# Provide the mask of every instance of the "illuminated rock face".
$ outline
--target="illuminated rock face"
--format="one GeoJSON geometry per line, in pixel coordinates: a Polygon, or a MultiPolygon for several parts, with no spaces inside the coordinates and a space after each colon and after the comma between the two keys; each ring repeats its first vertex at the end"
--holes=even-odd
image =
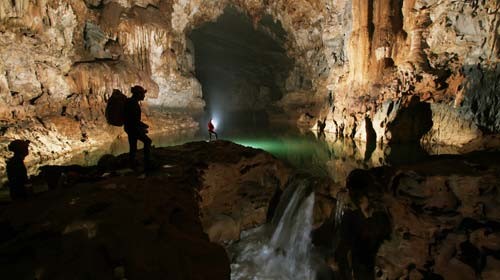
{"type": "MultiPolygon", "coordinates": [[[[431,143],[449,144],[472,150],[482,145],[482,133],[500,131],[498,75],[500,70],[497,66],[499,57],[498,1],[370,0],[342,0],[338,1],[312,0],[243,1],[229,0],[214,1],[208,0],[92,0],[80,1],[50,0],[39,2],[17,0],[0,2],[0,94],[1,148],[12,138],[31,138],[37,160],[55,158],[72,151],[86,149],[115,138],[122,130],[106,126],[103,116],[104,105],[114,87],[128,93],[130,85],[143,84],[148,90],[145,110],[154,131],[166,131],[197,126],[192,120],[183,120],[181,125],[177,118],[157,112],[173,109],[198,114],[205,107],[201,85],[195,75],[195,50],[188,36],[192,31],[218,19],[229,4],[248,15],[255,27],[260,28],[264,19],[280,25],[286,34],[285,39],[268,34],[283,46],[284,52],[293,63],[285,76],[274,78],[281,88],[282,98],[272,104],[282,107],[286,113],[296,117],[307,113],[314,118],[306,124],[315,124],[318,118],[327,120],[326,131],[365,140],[365,124],[385,123],[383,127],[373,126],[378,142],[419,141],[396,131],[398,126],[387,122],[392,118],[383,112],[386,102],[402,103],[399,109],[403,112],[415,95],[421,102],[430,103],[431,113],[421,123],[433,122],[422,138],[431,143]],[[51,146],[47,147],[41,142],[50,140],[51,146]]],[[[258,88],[258,93],[266,96],[268,89],[258,88]]]]}
{"type": "Polygon", "coordinates": [[[198,125],[189,117],[154,113],[169,108],[181,108],[193,112],[200,112],[204,105],[199,84],[184,67],[187,55],[175,56],[175,51],[184,52],[184,47],[171,39],[170,24],[160,9],[144,8],[150,3],[136,3],[144,7],[112,2],[105,5],[100,1],[47,1],[34,4],[30,1],[3,1],[0,5],[0,19],[1,23],[0,48],[0,120],[2,124],[2,156],[6,156],[5,143],[16,138],[30,139],[32,143],[29,162],[63,159],[71,154],[94,149],[112,141],[123,134],[123,129],[107,125],[104,116],[104,107],[112,89],[117,88],[128,94],[131,86],[139,84],[148,89],[147,99],[144,105],[145,119],[151,126],[151,132],[171,131],[182,128],[193,128],[198,125]]]}
{"type": "Polygon", "coordinates": [[[495,279],[499,270],[492,255],[499,251],[500,237],[498,226],[498,203],[496,202],[499,165],[495,159],[499,155],[495,153],[474,153],[464,156],[437,157],[415,164],[409,164],[398,167],[388,167],[366,170],[356,169],[350,173],[346,183],[351,201],[357,208],[344,207],[337,241],[335,254],[339,270],[344,279],[351,279],[350,275],[362,275],[364,270],[372,275],[356,279],[374,279],[373,274],[377,275],[377,279],[479,279],[495,279]],[[349,250],[353,258],[340,257],[346,255],[349,250]]]}
{"type": "Polygon", "coordinates": [[[452,3],[445,1],[381,1],[352,1],[352,30],[349,41],[348,78],[344,79],[343,73],[331,72],[327,82],[334,98],[333,105],[321,110],[318,117],[328,119],[327,130],[346,136],[353,136],[361,140],[367,140],[364,134],[358,132],[366,130],[366,118],[373,124],[377,141],[386,143],[412,141],[422,141],[429,147],[438,144],[455,145],[458,151],[467,151],[487,146],[488,139],[483,133],[499,133],[498,104],[500,89],[495,81],[500,73],[498,68],[499,54],[498,1],[479,1],[452,3]],[[415,126],[423,128],[431,122],[424,134],[408,130],[405,132],[397,122],[407,110],[407,106],[416,96],[423,104],[430,104],[430,113],[413,115],[414,122],[408,121],[404,127],[415,126]]]}

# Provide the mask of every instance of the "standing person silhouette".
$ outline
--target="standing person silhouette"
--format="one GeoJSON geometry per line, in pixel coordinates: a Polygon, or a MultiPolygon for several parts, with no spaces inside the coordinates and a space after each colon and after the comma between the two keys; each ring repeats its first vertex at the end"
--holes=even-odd
{"type": "Polygon", "coordinates": [[[133,169],[137,168],[136,154],[137,150],[137,141],[139,140],[143,142],[144,146],[144,170],[149,171],[151,167],[150,156],[150,151],[152,140],[147,135],[147,130],[149,126],[141,121],[141,110],[139,102],[144,100],[147,90],[137,84],[131,88],[132,96],[128,98],[125,107],[125,112],[124,129],[128,136],[129,146],[130,149],[129,154],[130,164],[133,169]]]}
{"type": "Polygon", "coordinates": [[[208,123],[208,129],[210,141],[211,141],[212,138],[212,134],[216,135],[215,136],[216,141],[218,138],[218,136],[216,132],[215,131],[215,127],[212,122],[212,119],[210,119],[210,121],[208,123]]]}
{"type": "Polygon", "coordinates": [[[12,200],[24,199],[28,197],[29,193],[27,187],[28,179],[27,170],[24,164],[24,159],[29,153],[29,149],[30,140],[14,140],[8,145],[8,149],[14,153],[13,157],[7,160],[6,165],[6,169],[8,180],[8,184],[10,192],[10,196],[12,200]]]}

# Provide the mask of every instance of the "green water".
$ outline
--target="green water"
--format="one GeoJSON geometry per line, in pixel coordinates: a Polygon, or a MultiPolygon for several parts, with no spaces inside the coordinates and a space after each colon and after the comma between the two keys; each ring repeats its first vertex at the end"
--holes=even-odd
{"type": "MultiPolygon", "coordinates": [[[[228,140],[246,146],[267,151],[277,157],[288,162],[298,169],[321,176],[328,176],[337,182],[343,182],[350,171],[356,168],[370,168],[380,166],[413,162],[424,159],[427,155],[420,147],[402,145],[390,147],[384,146],[375,146],[369,147],[364,143],[355,142],[348,139],[335,139],[332,134],[319,137],[312,131],[308,130],[300,131],[295,128],[283,128],[242,130],[227,130],[219,132],[219,139],[228,140]]],[[[189,139],[182,139],[186,141],[208,140],[208,134],[199,131],[189,139]]],[[[156,142],[160,146],[166,146],[166,142],[156,142]]]]}
{"type": "MultiPolygon", "coordinates": [[[[335,139],[330,135],[319,137],[313,132],[308,130],[300,131],[295,128],[280,127],[276,128],[249,128],[242,126],[244,128],[219,130],[219,139],[231,141],[246,146],[267,151],[277,157],[288,162],[298,170],[305,171],[320,176],[329,176],[336,182],[343,184],[347,175],[355,168],[369,168],[384,165],[396,164],[416,161],[425,158],[425,154],[419,148],[405,146],[393,147],[368,147],[363,143],[359,143],[344,139],[335,139]]],[[[88,165],[95,165],[102,156],[106,154],[118,155],[128,152],[128,143],[125,137],[103,147],[76,154],[70,159],[63,162],[51,162],[45,164],[52,164],[67,165],[71,164],[88,165]]],[[[165,135],[159,134],[150,136],[155,147],[163,147],[177,145],[192,141],[208,141],[209,137],[205,129],[184,131],[174,134],[165,135]]],[[[0,201],[5,194],[6,189],[0,190],[0,201]]]]}
{"type": "MultiPolygon", "coordinates": [[[[297,169],[321,176],[329,176],[337,182],[342,182],[350,171],[356,168],[369,168],[384,165],[389,165],[416,161],[425,157],[425,153],[417,147],[408,146],[386,147],[369,147],[364,143],[359,143],[346,139],[336,139],[330,135],[319,137],[311,130],[300,131],[296,128],[282,127],[264,127],[240,126],[230,129],[218,130],[219,139],[230,141],[246,146],[267,151],[277,157],[288,162],[297,169]]],[[[78,154],[65,164],[95,165],[101,156],[105,154],[119,155],[128,152],[128,144],[126,136],[105,147],[91,151],[78,154]]],[[[155,147],[163,147],[177,145],[192,141],[209,141],[208,133],[204,128],[197,131],[182,131],[173,135],[165,135],[159,134],[150,136],[155,147]]]]}

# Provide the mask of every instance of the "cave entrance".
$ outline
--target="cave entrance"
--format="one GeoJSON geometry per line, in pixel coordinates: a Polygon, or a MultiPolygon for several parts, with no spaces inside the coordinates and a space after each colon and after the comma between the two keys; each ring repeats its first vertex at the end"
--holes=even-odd
{"type": "Polygon", "coordinates": [[[287,39],[287,35],[279,22],[275,22],[270,15],[266,15],[254,26],[252,20],[245,14],[232,7],[227,7],[222,15],[214,22],[207,23],[192,31],[189,36],[194,45],[196,76],[202,85],[203,97],[206,103],[206,118],[213,118],[222,125],[218,129],[246,122],[261,123],[267,121],[267,113],[274,109],[273,104],[282,97],[285,89],[285,81],[294,62],[286,54],[284,45],[287,39]]]}

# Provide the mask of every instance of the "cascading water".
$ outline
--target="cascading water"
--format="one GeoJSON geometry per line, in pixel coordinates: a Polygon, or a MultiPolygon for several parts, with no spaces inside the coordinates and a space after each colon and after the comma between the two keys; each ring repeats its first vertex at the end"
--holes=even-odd
{"type": "Polygon", "coordinates": [[[296,187],[290,200],[282,199],[273,219],[277,223],[263,226],[242,234],[242,239],[228,250],[234,253],[235,257],[231,266],[231,280],[256,280],[260,279],[291,280],[311,280],[315,278],[315,273],[311,263],[312,247],[310,234],[312,229],[312,218],[314,202],[314,193],[310,191],[305,181],[298,181],[296,185],[288,188],[296,187]],[[279,211],[281,204],[286,204],[283,212],[279,211]]]}
{"type": "Polygon", "coordinates": [[[347,207],[349,199],[349,195],[347,191],[341,191],[337,193],[336,198],[337,202],[336,203],[335,215],[334,222],[335,227],[337,227],[340,225],[344,212],[347,207]]]}
{"type": "MultiPolygon", "coordinates": [[[[344,212],[348,207],[350,199],[349,195],[347,191],[343,190],[343,191],[338,192],[336,196],[336,205],[333,220],[334,229],[334,233],[332,243],[332,251],[336,251],[335,250],[338,244],[340,237],[340,227],[344,213],[344,212]]],[[[331,222],[331,217],[330,220],[331,222]]]]}

